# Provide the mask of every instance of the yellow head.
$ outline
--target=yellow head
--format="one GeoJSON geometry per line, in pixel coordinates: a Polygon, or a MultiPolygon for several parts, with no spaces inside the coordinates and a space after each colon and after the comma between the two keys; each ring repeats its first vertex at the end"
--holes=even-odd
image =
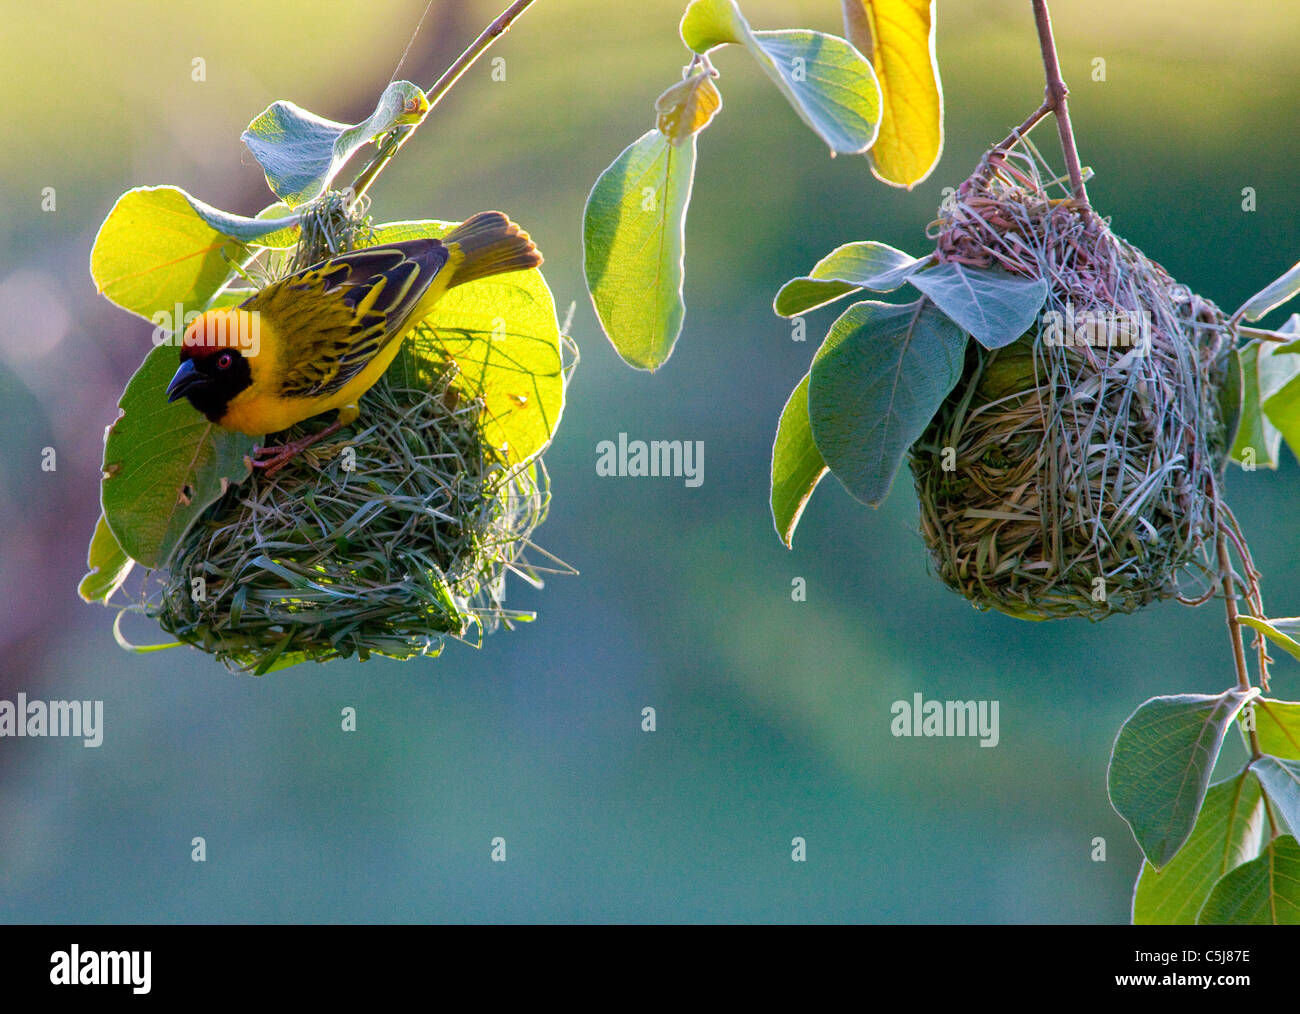
{"type": "Polygon", "coordinates": [[[218,423],[225,417],[229,402],[253,383],[252,363],[261,351],[260,323],[257,314],[237,308],[205,311],[185,329],[180,351],[180,366],[167,389],[168,402],[184,397],[211,421],[218,423]]]}

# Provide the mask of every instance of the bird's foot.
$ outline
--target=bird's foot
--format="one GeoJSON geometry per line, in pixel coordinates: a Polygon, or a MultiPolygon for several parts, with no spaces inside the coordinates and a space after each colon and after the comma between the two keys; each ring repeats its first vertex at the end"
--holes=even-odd
{"type": "Polygon", "coordinates": [[[270,477],[275,474],[304,449],[297,441],[293,443],[263,448],[255,447],[249,463],[253,469],[261,471],[264,476],[270,477]]]}
{"type": "Polygon", "coordinates": [[[310,434],[297,440],[276,446],[254,449],[253,455],[249,460],[251,467],[262,471],[263,476],[271,477],[292,460],[309,447],[339,430],[343,424],[337,421],[316,434],[310,434]]]}

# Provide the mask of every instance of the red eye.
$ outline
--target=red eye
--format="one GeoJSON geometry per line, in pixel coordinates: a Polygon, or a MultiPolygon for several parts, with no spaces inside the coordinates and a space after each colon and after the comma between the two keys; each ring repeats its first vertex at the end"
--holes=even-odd
{"type": "Polygon", "coordinates": [[[233,363],[233,358],[231,354],[227,352],[221,354],[217,359],[217,367],[222,370],[229,369],[233,363]]]}

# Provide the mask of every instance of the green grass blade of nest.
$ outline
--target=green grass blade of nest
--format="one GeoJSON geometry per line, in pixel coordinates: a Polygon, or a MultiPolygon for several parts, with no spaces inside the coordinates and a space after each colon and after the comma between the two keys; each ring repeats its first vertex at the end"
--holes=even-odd
{"type": "MultiPolygon", "coordinates": [[[[437,654],[448,637],[476,642],[500,625],[531,618],[531,614],[504,609],[505,574],[531,572],[525,556],[534,529],[544,518],[549,496],[545,470],[538,461],[508,470],[484,445],[479,428],[480,403],[460,398],[445,374],[423,390],[395,386],[389,373],[363,398],[358,423],[302,454],[271,479],[257,475],[213,505],[178,548],[166,572],[159,572],[146,596],[145,611],[177,638],[216,655],[232,669],[261,671],[290,662],[377,654],[398,658],[437,654]],[[202,579],[203,596],[194,595],[195,579],[202,579]]],[[[289,440],[321,424],[313,420],[282,435],[289,440]]]]}
{"type": "Polygon", "coordinates": [[[329,190],[302,209],[299,241],[292,254],[283,265],[283,274],[291,274],[317,263],[329,256],[348,252],[371,242],[374,234],[373,221],[368,215],[369,197],[364,197],[353,207],[351,192],[329,190]]]}

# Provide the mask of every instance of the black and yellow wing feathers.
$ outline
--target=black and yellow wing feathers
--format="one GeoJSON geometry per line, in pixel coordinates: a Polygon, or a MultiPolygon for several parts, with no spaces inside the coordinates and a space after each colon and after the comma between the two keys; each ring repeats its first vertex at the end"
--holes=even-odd
{"type": "Polygon", "coordinates": [[[258,312],[265,337],[276,341],[276,376],[270,379],[278,395],[296,398],[319,398],[339,391],[403,333],[422,297],[448,263],[451,251],[437,239],[421,239],[368,248],[333,257],[273,283],[242,304],[242,309],[258,312]]]}

